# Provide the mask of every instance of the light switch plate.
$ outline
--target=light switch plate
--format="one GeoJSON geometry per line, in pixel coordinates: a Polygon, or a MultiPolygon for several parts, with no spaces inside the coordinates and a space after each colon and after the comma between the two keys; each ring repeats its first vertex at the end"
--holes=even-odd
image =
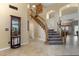
{"type": "Polygon", "coordinates": [[[9,31],[9,28],[5,28],[5,31],[9,31]]]}

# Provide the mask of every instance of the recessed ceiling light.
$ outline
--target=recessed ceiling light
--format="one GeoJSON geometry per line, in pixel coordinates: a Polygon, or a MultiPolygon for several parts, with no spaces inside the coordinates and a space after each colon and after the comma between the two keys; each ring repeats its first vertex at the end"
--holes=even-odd
{"type": "Polygon", "coordinates": [[[66,5],[66,7],[70,7],[70,5],[66,5]]]}
{"type": "Polygon", "coordinates": [[[30,8],[30,4],[29,5],[28,3],[27,8],[30,8]]]}
{"type": "Polygon", "coordinates": [[[55,12],[55,10],[50,10],[49,14],[50,13],[55,12]]]}
{"type": "Polygon", "coordinates": [[[37,6],[33,5],[31,6],[34,8],[37,6]]]}

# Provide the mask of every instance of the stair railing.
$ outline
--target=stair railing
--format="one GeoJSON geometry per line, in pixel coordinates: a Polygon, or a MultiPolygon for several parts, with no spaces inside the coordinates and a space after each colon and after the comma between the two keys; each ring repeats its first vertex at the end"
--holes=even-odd
{"type": "Polygon", "coordinates": [[[32,9],[30,9],[31,15],[30,13],[31,18],[33,18],[43,29],[44,30],[45,30],[46,39],[45,37],[46,41],[45,43],[49,42],[48,41],[48,29],[46,21],[40,16],[35,13],[32,9]]]}
{"type": "Polygon", "coordinates": [[[57,23],[58,27],[58,31],[61,37],[64,44],[66,44],[66,32],[64,32],[63,28],[62,30],[62,25],[57,23]]]}

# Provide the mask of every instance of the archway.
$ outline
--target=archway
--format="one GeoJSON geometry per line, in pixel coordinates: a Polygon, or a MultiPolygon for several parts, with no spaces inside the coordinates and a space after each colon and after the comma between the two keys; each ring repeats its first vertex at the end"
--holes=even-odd
{"type": "MultiPolygon", "coordinates": [[[[70,26],[68,31],[72,31],[69,33],[71,34],[71,38],[70,42],[74,42],[71,44],[75,45],[73,44],[77,43],[77,45],[79,40],[78,39],[79,34],[78,36],[79,32],[78,30],[79,28],[78,24],[79,24],[78,18],[79,20],[78,16],[79,18],[78,12],[79,14],[79,5],[77,4],[69,4],[67,5],[63,6],[65,7],[60,8],[59,12],[59,16],[62,21],[63,25],[65,23],[69,23],[67,22],[71,21],[70,26]],[[76,32],[76,36],[75,34],[76,32]]],[[[69,37],[69,39],[70,39],[70,38],[69,37]]]]}
{"type": "Polygon", "coordinates": [[[49,10],[51,11],[48,11],[46,16],[47,18],[46,17],[48,26],[49,29],[53,29],[57,31],[57,21],[58,21],[56,12],[53,10],[49,10]]]}

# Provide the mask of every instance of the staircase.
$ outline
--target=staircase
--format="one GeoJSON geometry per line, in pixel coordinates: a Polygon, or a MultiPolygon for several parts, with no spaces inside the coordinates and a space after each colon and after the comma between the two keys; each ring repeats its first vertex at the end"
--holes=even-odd
{"type": "Polygon", "coordinates": [[[48,32],[48,44],[53,45],[62,45],[63,43],[63,42],[59,33],[58,32],[53,30],[54,29],[49,29],[48,32]]]}
{"type": "Polygon", "coordinates": [[[38,23],[45,32],[46,39],[45,37],[46,43],[45,41],[46,44],[55,45],[61,45],[65,43],[63,41],[62,38],[60,31],[58,34],[58,32],[53,30],[54,29],[48,29],[48,27],[46,21],[40,16],[38,15],[40,14],[36,14],[32,9],[30,9],[30,13],[29,14],[31,15],[29,15],[32,19],[38,23]]]}
{"type": "Polygon", "coordinates": [[[41,17],[35,13],[31,8],[30,11],[31,12],[30,15],[33,20],[37,22],[37,25],[38,23],[45,32],[46,39],[45,37],[46,40],[45,43],[47,43],[48,39],[48,29],[46,21],[41,17]]]}

